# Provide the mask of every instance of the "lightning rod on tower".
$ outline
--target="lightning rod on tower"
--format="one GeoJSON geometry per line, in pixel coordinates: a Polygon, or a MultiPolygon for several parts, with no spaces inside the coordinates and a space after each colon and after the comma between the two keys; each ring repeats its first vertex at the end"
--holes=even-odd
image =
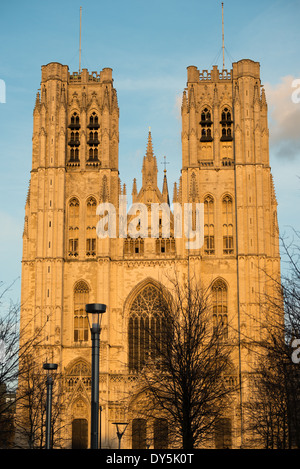
{"type": "Polygon", "coordinates": [[[225,68],[225,64],[224,47],[224,18],[223,7],[224,3],[222,1],[222,43],[223,59],[223,71],[225,68]]]}
{"type": "Polygon", "coordinates": [[[79,73],[81,73],[81,27],[82,11],[82,7],[80,7],[80,27],[79,44],[79,73]]]}

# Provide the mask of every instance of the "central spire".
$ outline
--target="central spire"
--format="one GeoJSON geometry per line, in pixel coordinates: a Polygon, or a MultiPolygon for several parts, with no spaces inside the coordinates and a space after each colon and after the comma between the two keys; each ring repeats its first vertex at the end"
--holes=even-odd
{"type": "Polygon", "coordinates": [[[144,156],[142,172],[143,180],[143,186],[145,187],[150,184],[153,188],[157,186],[157,171],[158,173],[156,158],[153,153],[152,138],[151,131],[149,127],[149,129],[147,146],[146,155],[144,156]]]}
{"type": "Polygon", "coordinates": [[[148,158],[148,156],[152,156],[153,158],[153,150],[152,141],[151,128],[149,127],[148,139],[146,155],[148,158]]]}

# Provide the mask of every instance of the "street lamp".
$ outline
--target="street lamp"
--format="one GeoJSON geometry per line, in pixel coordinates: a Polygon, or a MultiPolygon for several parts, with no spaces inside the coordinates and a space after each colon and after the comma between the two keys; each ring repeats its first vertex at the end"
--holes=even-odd
{"type": "Polygon", "coordinates": [[[106,310],[106,305],[96,303],[94,304],[86,304],[86,312],[88,313],[88,319],[91,331],[92,345],[92,362],[91,405],[91,449],[98,449],[98,438],[99,416],[99,357],[100,341],[101,323],[102,315],[106,310]]]}
{"type": "Polygon", "coordinates": [[[51,449],[51,422],[52,400],[52,394],[53,380],[52,371],[57,369],[58,365],[54,363],[44,363],[43,365],[43,369],[47,370],[47,377],[46,381],[47,389],[46,414],[46,449],[51,449]]]}
{"type": "Polygon", "coordinates": [[[116,425],[117,436],[119,441],[119,449],[121,449],[121,439],[124,434],[126,429],[128,425],[128,423],[126,422],[115,422],[112,424],[116,425]]]}

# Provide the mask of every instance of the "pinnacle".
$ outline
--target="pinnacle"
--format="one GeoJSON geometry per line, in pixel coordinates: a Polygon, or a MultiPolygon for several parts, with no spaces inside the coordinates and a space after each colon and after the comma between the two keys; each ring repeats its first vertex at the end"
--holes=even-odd
{"type": "Polygon", "coordinates": [[[148,138],[147,149],[147,153],[146,151],[147,156],[152,156],[153,158],[153,151],[152,140],[151,129],[149,128],[148,138]]]}

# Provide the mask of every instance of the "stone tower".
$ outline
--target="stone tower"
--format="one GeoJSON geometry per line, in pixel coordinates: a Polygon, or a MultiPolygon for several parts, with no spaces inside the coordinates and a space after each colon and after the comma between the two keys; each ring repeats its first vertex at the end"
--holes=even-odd
{"type": "MultiPolygon", "coordinates": [[[[140,434],[150,435],[150,423],[134,420],[133,403],[125,403],[133,378],[143,363],[141,340],[142,312],[138,309],[142,299],[151,317],[152,298],[160,284],[168,288],[166,273],[175,268],[185,279],[191,272],[212,290],[215,299],[212,321],[222,321],[230,339],[231,330],[237,331],[238,341],[235,355],[236,373],[233,377],[239,385],[239,395],[235,407],[227,418],[228,445],[239,448],[242,444],[243,404],[247,398],[247,376],[255,364],[242,344],[242,337],[250,341],[260,337],[261,331],[250,318],[256,318],[259,313],[260,299],[266,288],[266,275],[280,277],[280,267],[276,200],[269,163],[267,105],[264,91],[261,85],[259,63],[246,59],[233,64],[232,70],[199,71],[195,66],[188,67],[187,83],[182,100],[182,166],[179,182],[174,185],[173,204],[200,203],[204,206],[204,245],[188,250],[185,237],[174,237],[175,218],[170,210],[170,234],[166,239],[160,229],[161,212],[158,212],[159,225],[157,237],[150,234],[131,236],[119,230],[120,197],[127,197],[126,187],[121,185],[118,168],[119,110],[111,69],[105,67],[100,74],[83,69],[81,73],[70,74],[67,66],[52,62],[42,68],[41,89],[37,96],[33,117],[33,143],[31,180],[26,204],[23,242],[21,327],[27,323],[29,336],[40,334],[39,359],[58,363],[64,378],[64,437],[67,447],[85,447],[89,445],[91,350],[90,334],[84,304],[98,302],[107,304],[107,312],[103,317],[101,337],[100,366],[101,447],[117,447],[117,440],[113,422],[126,420],[130,424],[122,442],[122,447],[134,448],[133,427],[139,425],[140,434]],[[102,202],[111,204],[116,210],[116,237],[97,237],[97,208],[102,202]]],[[[151,204],[165,204],[171,208],[166,173],[160,191],[157,181],[157,164],[150,130],[142,165],[142,186],[139,191],[134,178],[131,203],[146,207],[145,219],[149,221],[151,204]]],[[[127,229],[135,220],[133,212],[125,213],[127,229]]]]}

